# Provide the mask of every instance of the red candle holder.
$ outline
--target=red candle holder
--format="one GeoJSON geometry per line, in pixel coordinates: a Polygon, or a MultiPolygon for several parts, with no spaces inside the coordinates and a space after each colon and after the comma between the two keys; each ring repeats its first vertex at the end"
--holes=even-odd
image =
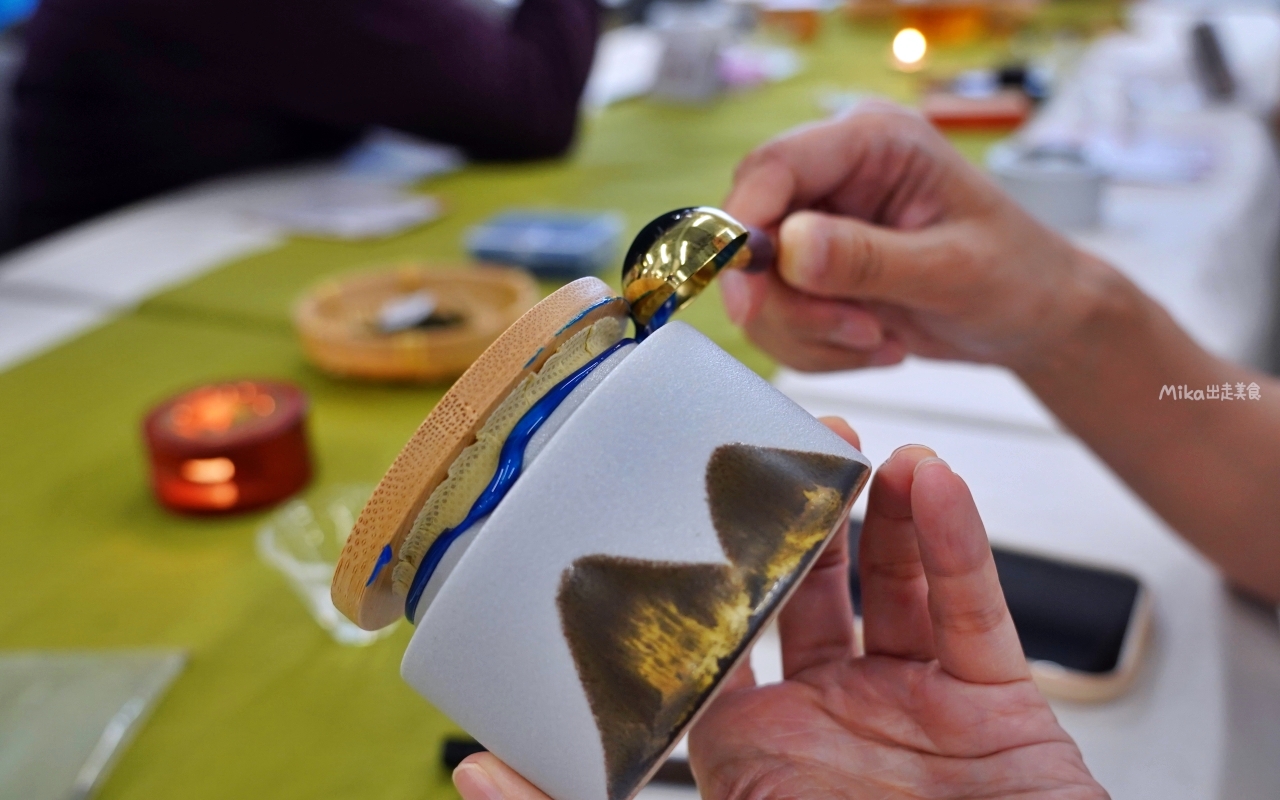
{"type": "Polygon", "coordinates": [[[311,461],[305,433],[307,398],[297,387],[282,382],[244,381],[215,384],[193,389],[161,403],[148,414],[143,425],[151,462],[152,487],[161,505],[179,512],[214,513],[238,511],[269,505],[299,491],[311,478],[311,461]]]}

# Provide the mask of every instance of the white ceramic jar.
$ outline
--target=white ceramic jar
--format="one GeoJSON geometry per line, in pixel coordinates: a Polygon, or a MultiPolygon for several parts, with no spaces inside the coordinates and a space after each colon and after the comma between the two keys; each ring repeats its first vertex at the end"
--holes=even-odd
{"type": "Polygon", "coordinates": [[[864,456],[692,327],[676,321],[613,354],[559,406],[528,445],[522,474],[494,512],[451,546],[423,593],[416,612],[416,629],[402,664],[403,679],[489,749],[557,800],[624,800],[638,791],[782,604],[845,517],[871,470],[864,456]]]}

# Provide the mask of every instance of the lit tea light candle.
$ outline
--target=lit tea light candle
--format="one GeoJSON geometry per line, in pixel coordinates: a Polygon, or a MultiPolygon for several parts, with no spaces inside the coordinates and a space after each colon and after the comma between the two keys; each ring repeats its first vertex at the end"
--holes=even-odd
{"type": "Polygon", "coordinates": [[[159,501],[170,509],[187,512],[222,512],[248,509],[273,503],[301,489],[311,478],[311,462],[305,434],[306,398],[298,388],[284,383],[245,381],[202,386],[163,402],[149,413],[143,425],[151,460],[152,486],[159,501]]]}
{"type": "Polygon", "coordinates": [[[918,70],[923,66],[925,56],[927,52],[927,43],[924,35],[918,30],[914,28],[906,28],[899,31],[895,36],[892,43],[893,64],[897,69],[910,72],[918,70]]]}

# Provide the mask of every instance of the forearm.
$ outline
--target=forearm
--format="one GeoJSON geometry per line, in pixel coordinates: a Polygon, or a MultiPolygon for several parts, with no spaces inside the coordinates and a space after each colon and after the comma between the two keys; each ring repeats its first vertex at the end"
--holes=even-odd
{"type": "Polygon", "coordinates": [[[1211,355],[1196,344],[1162,308],[1114,270],[1082,253],[1079,290],[1069,302],[1078,304],[1078,322],[1072,334],[1031,363],[1021,365],[1016,372],[1047,406],[1176,530],[1222,569],[1233,584],[1272,601],[1280,600],[1280,385],[1272,379],[1211,355]],[[1232,400],[1220,400],[1222,385],[1230,383],[1232,400]],[[1249,384],[1256,384],[1258,399],[1249,399],[1249,384]],[[1219,398],[1211,399],[1206,388],[1217,386],[1219,398]],[[1236,399],[1238,385],[1245,385],[1245,399],[1236,399]]]}

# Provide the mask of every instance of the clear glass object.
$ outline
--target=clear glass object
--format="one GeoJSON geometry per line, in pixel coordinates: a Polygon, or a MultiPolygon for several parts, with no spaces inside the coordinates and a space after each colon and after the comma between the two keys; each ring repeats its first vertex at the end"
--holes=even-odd
{"type": "Polygon", "coordinates": [[[284,575],[315,621],[340,644],[356,646],[367,645],[389,634],[397,626],[393,625],[377,631],[367,631],[358,627],[338,611],[331,601],[330,586],[340,552],[372,490],[372,485],[362,484],[320,489],[307,498],[290,501],[270,516],[258,532],[257,543],[260,556],[284,575]]]}
{"type": "Polygon", "coordinates": [[[81,800],[92,797],[160,697],[182,669],[186,657],[177,650],[124,650],[71,652],[28,651],[0,654],[0,797],[28,800],[81,800]]]}

